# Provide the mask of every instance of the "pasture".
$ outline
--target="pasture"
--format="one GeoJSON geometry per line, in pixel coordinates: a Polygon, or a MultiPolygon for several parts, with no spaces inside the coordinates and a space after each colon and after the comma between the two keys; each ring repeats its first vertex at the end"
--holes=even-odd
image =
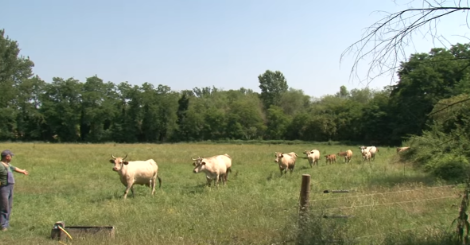
{"type": "Polygon", "coordinates": [[[9,149],[16,153],[11,164],[29,170],[30,176],[16,174],[15,197],[10,230],[1,234],[2,244],[59,244],[49,238],[52,226],[57,221],[65,221],[67,225],[116,226],[116,237],[112,240],[90,237],[83,239],[76,238],[69,243],[77,244],[303,244],[328,244],[339,240],[347,244],[439,244],[440,238],[453,229],[452,220],[457,217],[461,189],[436,180],[397,161],[396,148],[381,148],[372,164],[362,162],[358,146],[296,144],[292,145],[194,144],[76,144],[0,143],[0,149],[9,149]],[[122,199],[124,188],[109,162],[112,153],[116,156],[128,155],[128,160],[144,160],[153,158],[159,166],[159,176],[163,179],[162,187],[151,197],[149,187],[135,186],[135,199],[130,193],[126,201],[122,199]],[[234,161],[227,185],[216,188],[205,187],[206,181],[203,173],[194,175],[191,158],[209,156],[228,153],[234,161]],[[310,199],[311,221],[303,229],[298,227],[299,194],[302,174],[311,174],[311,188],[310,199]],[[298,156],[294,172],[281,177],[277,166],[274,162],[275,151],[296,152],[298,156]],[[324,155],[344,151],[350,148],[354,154],[350,164],[345,164],[342,158],[337,158],[337,163],[326,165],[324,155]],[[319,166],[310,168],[303,150],[320,149],[321,157],[319,166]],[[325,214],[352,216],[347,219],[324,219],[319,217],[325,214]],[[333,194],[323,194],[323,190],[334,190],[347,189],[351,193],[333,194]]]}

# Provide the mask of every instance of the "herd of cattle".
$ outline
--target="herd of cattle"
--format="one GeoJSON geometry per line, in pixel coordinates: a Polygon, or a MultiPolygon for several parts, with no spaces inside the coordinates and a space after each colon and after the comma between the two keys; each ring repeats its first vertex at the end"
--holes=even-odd
{"type": "MultiPolygon", "coordinates": [[[[158,165],[152,158],[145,161],[126,161],[127,155],[124,157],[115,157],[111,155],[112,159],[109,161],[114,164],[113,171],[118,172],[121,182],[126,188],[124,195],[125,199],[130,189],[134,197],[133,185],[137,184],[149,186],[153,195],[155,191],[157,178],[159,183],[159,187],[161,187],[161,179],[158,175],[158,165]]],[[[194,173],[205,173],[208,186],[211,186],[212,180],[217,187],[220,181],[225,184],[232,166],[232,159],[228,154],[224,154],[205,158],[200,157],[193,159],[194,173]]],[[[285,153],[276,152],[274,162],[278,164],[281,175],[294,170],[296,159],[298,156],[295,152],[285,153]]],[[[344,162],[349,164],[354,153],[350,150],[335,154],[329,154],[325,156],[326,162],[328,164],[336,163],[336,156],[344,157],[344,162]]],[[[360,149],[363,161],[368,161],[375,160],[375,156],[379,149],[374,146],[361,146],[360,149]]],[[[320,151],[316,149],[304,151],[304,153],[307,157],[310,167],[318,164],[320,157],[320,151]]],[[[397,147],[397,153],[407,150],[411,147],[397,147]]]]}

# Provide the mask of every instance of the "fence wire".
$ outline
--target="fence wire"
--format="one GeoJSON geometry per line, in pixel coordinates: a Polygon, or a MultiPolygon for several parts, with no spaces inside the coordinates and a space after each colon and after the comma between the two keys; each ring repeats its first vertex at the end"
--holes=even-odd
{"type": "Polygon", "coordinates": [[[332,200],[345,199],[350,198],[354,198],[370,196],[381,195],[386,195],[396,193],[402,193],[407,192],[420,191],[429,189],[433,189],[451,187],[455,187],[455,185],[445,185],[447,186],[432,187],[428,187],[413,189],[396,191],[384,192],[373,193],[360,195],[345,195],[349,193],[339,193],[336,195],[344,195],[346,196],[332,198],[320,199],[309,200],[311,204],[313,202],[318,202],[332,200]]]}

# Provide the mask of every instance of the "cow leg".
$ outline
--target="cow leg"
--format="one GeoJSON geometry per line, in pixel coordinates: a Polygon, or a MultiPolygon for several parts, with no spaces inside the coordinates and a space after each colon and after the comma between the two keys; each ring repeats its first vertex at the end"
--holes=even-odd
{"type": "Polygon", "coordinates": [[[151,195],[154,195],[156,182],[156,178],[154,178],[150,180],[151,195]]]}
{"type": "Polygon", "coordinates": [[[132,194],[133,199],[135,197],[134,193],[133,184],[130,189],[132,194]]]}
{"type": "Polygon", "coordinates": [[[220,176],[218,173],[216,176],[215,182],[215,186],[218,187],[219,187],[219,182],[220,176]]]}
{"type": "Polygon", "coordinates": [[[224,174],[220,176],[222,177],[220,177],[223,185],[227,184],[226,183],[227,173],[224,174]]]}
{"type": "Polygon", "coordinates": [[[126,187],[126,190],[125,190],[123,198],[126,199],[129,191],[131,188],[131,190],[133,194],[133,190],[132,188],[133,184],[129,183],[128,183],[126,187]]]}
{"type": "Polygon", "coordinates": [[[229,181],[228,180],[228,173],[231,172],[231,168],[227,168],[227,171],[225,175],[225,182],[229,181]]]}

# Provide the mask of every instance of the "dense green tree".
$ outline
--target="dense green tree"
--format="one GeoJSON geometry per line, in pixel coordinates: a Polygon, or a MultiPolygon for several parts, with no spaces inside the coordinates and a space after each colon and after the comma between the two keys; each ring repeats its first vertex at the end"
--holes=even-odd
{"type": "Polygon", "coordinates": [[[78,142],[80,139],[80,122],[81,116],[79,112],[81,111],[81,98],[80,94],[83,84],[77,80],[72,78],[65,80],[54,76],[52,83],[45,86],[45,93],[42,97],[42,105],[40,109],[48,125],[47,132],[47,139],[52,140],[55,138],[61,142],[78,142]]]}
{"type": "Polygon", "coordinates": [[[347,98],[351,95],[350,94],[347,88],[344,85],[340,87],[340,91],[334,95],[337,97],[343,98],[347,98]]]}
{"type": "Polygon", "coordinates": [[[23,79],[21,83],[17,86],[19,93],[15,100],[18,107],[17,118],[16,122],[17,128],[18,138],[22,140],[46,140],[44,133],[43,135],[43,130],[46,126],[46,120],[39,110],[42,104],[41,101],[41,97],[44,92],[45,82],[37,76],[35,76],[29,79],[23,79]]]}
{"type": "Polygon", "coordinates": [[[281,107],[275,106],[271,106],[267,111],[267,120],[266,139],[285,139],[286,132],[288,127],[291,122],[291,120],[284,112],[281,107]]]}
{"type": "Polygon", "coordinates": [[[227,128],[226,130],[229,138],[238,139],[245,139],[245,140],[262,138],[266,127],[264,123],[264,114],[260,105],[261,103],[259,99],[255,94],[251,94],[241,99],[233,101],[229,104],[230,108],[228,112],[227,128]]]}
{"type": "Polygon", "coordinates": [[[459,93],[459,86],[465,88],[468,81],[468,75],[470,68],[468,59],[470,50],[468,45],[454,45],[450,50],[442,49],[432,49],[429,54],[425,53],[414,54],[410,57],[409,61],[402,63],[398,74],[400,79],[399,83],[392,88],[391,97],[391,104],[394,116],[393,125],[393,138],[399,139],[405,136],[414,135],[420,135],[425,128],[428,118],[427,114],[430,113],[433,107],[439,100],[451,97],[459,93]]]}
{"type": "Polygon", "coordinates": [[[291,123],[287,126],[286,133],[286,139],[289,140],[313,140],[315,139],[309,137],[309,135],[307,135],[308,122],[315,116],[308,112],[302,112],[297,114],[292,118],[291,123]]]}
{"type": "Polygon", "coordinates": [[[189,90],[184,90],[183,92],[182,90],[180,97],[178,101],[177,118],[177,125],[178,127],[176,132],[173,136],[173,140],[176,141],[184,141],[188,139],[188,131],[185,127],[185,122],[187,119],[187,114],[189,107],[189,98],[193,96],[195,96],[194,95],[193,91],[189,90]]]}
{"type": "Polygon", "coordinates": [[[200,140],[209,140],[205,137],[204,139],[203,130],[205,126],[204,116],[206,113],[207,108],[203,100],[197,97],[189,97],[189,105],[188,109],[186,113],[186,119],[178,126],[186,133],[187,137],[185,140],[195,141],[200,140]]]}
{"type": "Polygon", "coordinates": [[[291,116],[291,117],[299,113],[304,112],[309,108],[310,104],[310,96],[304,94],[303,90],[298,90],[293,88],[289,88],[289,90],[283,93],[281,96],[278,106],[282,108],[284,113],[287,115],[291,116]]]}
{"type": "Polygon", "coordinates": [[[113,121],[118,114],[118,110],[117,106],[119,102],[118,95],[115,85],[112,82],[104,83],[102,79],[95,76],[86,79],[86,81],[83,85],[81,93],[81,102],[82,100],[80,132],[81,140],[87,142],[100,142],[112,140],[111,127],[113,121]]]}
{"type": "Polygon", "coordinates": [[[114,120],[112,130],[112,137],[115,141],[120,142],[131,142],[129,143],[138,142],[143,138],[141,130],[142,118],[142,101],[141,92],[138,86],[133,86],[127,82],[122,82],[117,86],[118,90],[117,90],[120,102],[117,106],[119,111],[119,116],[114,120]]]}
{"type": "MultiPolygon", "coordinates": [[[[429,115],[432,120],[432,124],[438,126],[441,132],[448,134],[457,131],[462,134],[461,136],[465,135],[470,136],[470,94],[461,94],[440,101],[435,105],[432,111],[429,115]]],[[[460,142],[457,139],[456,142],[460,142]]],[[[470,148],[470,145],[466,146],[470,148]]],[[[470,139],[470,137],[466,138],[470,139]]]]}
{"type": "Polygon", "coordinates": [[[396,139],[389,133],[393,131],[392,125],[393,127],[394,116],[391,112],[389,104],[390,95],[390,91],[385,90],[383,91],[374,93],[373,97],[368,103],[364,105],[362,109],[361,124],[361,132],[362,140],[369,144],[376,145],[387,145],[394,144],[398,145],[401,144],[400,139],[396,139]]]}
{"type": "Polygon", "coordinates": [[[204,118],[204,125],[202,134],[205,139],[217,140],[221,139],[226,138],[226,133],[227,121],[226,114],[223,110],[215,108],[209,108],[209,109],[205,111],[204,118]]]}
{"type": "Polygon", "coordinates": [[[158,113],[158,117],[156,123],[158,127],[158,142],[165,142],[172,138],[174,132],[178,129],[177,120],[177,113],[179,94],[175,92],[172,92],[170,87],[159,84],[156,90],[157,92],[158,113]]]}
{"type": "Polygon", "coordinates": [[[283,74],[279,71],[273,72],[268,70],[263,74],[258,76],[259,83],[259,87],[261,91],[260,97],[262,101],[266,110],[272,105],[280,106],[281,97],[288,89],[287,82],[283,74]]]}
{"type": "Polygon", "coordinates": [[[153,85],[148,83],[144,83],[141,87],[141,94],[140,94],[142,102],[142,123],[141,128],[142,132],[142,136],[141,140],[148,142],[157,142],[159,139],[159,128],[160,120],[159,116],[160,108],[159,101],[160,97],[158,93],[153,85]]]}
{"type": "Polygon", "coordinates": [[[20,138],[25,134],[24,129],[24,118],[21,116],[18,117],[18,111],[25,113],[26,108],[20,108],[18,97],[21,93],[19,86],[33,76],[32,69],[34,63],[27,57],[19,56],[20,50],[17,42],[5,37],[5,31],[0,29],[0,90],[2,94],[0,97],[0,139],[15,139],[20,138]],[[20,120],[21,126],[21,132],[18,132],[17,125],[17,120],[20,120]]]}
{"type": "Polygon", "coordinates": [[[350,92],[349,98],[350,100],[351,101],[359,103],[363,105],[367,104],[373,97],[373,91],[366,87],[367,88],[359,89],[352,89],[350,92]]]}

